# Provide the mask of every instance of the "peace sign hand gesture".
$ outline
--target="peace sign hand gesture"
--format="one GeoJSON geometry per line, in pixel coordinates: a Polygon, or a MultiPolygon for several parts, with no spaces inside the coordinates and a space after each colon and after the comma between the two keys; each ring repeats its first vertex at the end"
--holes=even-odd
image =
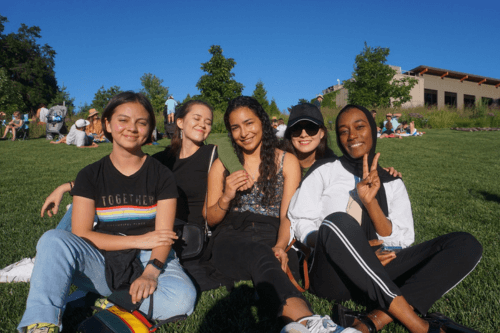
{"type": "Polygon", "coordinates": [[[365,207],[369,206],[373,201],[381,185],[377,170],[378,160],[381,153],[377,153],[374,158],[370,170],[368,166],[368,156],[366,153],[363,158],[363,180],[357,184],[357,189],[358,195],[361,201],[365,207]]]}

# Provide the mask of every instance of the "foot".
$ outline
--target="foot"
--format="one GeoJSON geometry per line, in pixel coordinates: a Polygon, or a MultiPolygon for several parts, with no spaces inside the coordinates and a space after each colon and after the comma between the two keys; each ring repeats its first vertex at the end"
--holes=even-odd
{"type": "Polygon", "coordinates": [[[340,326],[336,324],[331,320],[329,316],[325,316],[313,315],[313,316],[302,318],[299,322],[305,322],[305,326],[297,322],[293,322],[287,325],[282,329],[281,333],[329,333],[327,332],[336,333],[362,333],[354,328],[345,328],[340,326]]]}

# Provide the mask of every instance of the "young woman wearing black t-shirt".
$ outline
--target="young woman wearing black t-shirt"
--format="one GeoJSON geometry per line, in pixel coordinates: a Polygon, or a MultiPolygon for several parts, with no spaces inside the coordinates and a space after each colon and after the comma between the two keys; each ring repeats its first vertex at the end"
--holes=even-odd
{"type": "Polygon", "coordinates": [[[145,96],[131,92],[125,92],[113,97],[103,113],[104,134],[114,145],[110,155],[86,167],[78,174],[73,191],[72,232],[61,230],[50,230],[43,235],[37,245],[37,257],[32,276],[26,310],[18,327],[20,331],[38,332],[45,331],[59,331],[66,300],[72,282],[81,289],[107,296],[124,286],[129,290],[132,303],[142,302],[138,309],[147,314],[152,303],[152,317],[156,320],[164,320],[178,315],[189,314],[193,311],[196,298],[196,290],[176,258],[171,247],[177,237],[173,231],[177,193],[176,185],[171,171],[154,159],[143,153],[141,147],[150,140],[155,124],[154,112],[150,103],[145,96]],[[127,252],[134,251],[131,261],[138,257],[141,261],[132,270],[130,279],[123,279],[124,272],[120,270],[111,274],[112,280],[108,278],[108,269],[118,261],[125,265],[119,269],[130,266],[123,262],[127,252]],[[120,251],[113,261],[106,258],[115,251],[120,251]],[[98,217],[97,226],[93,226],[95,213],[98,217]],[[122,279],[121,284],[114,285],[118,279],[122,279]],[[149,300],[154,293],[154,302],[149,300]]]}
{"type": "MultiPolygon", "coordinates": [[[[215,146],[211,145],[204,145],[203,142],[211,132],[213,114],[211,106],[203,101],[192,100],[185,103],[176,110],[176,127],[170,146],[163,151],[151,156],[166,166],[173,172],[176,182],[179,196],[177,200],[176,217],[186,222],[204,225],[204,218],[202,212],[206,191],[209,162],[214,151],[213,159],[217,159],[217,150],[213,151],[215,146]]],[[[180,262],[183,266],[199,290],[203,291],[217,288],[221,284],[207,276],[204,269],[199,266],[199,258],[194,258],[180,262]]],[[[58,206],[64,193],[70,191],[71,186],[68,182],[60,186],[48,196],[42,208],[42,217],[45,211],[50,215],[57,213],[58,206]]],[[[71,208],[58,225],[59,229],[71,230],[70,226],[71,208]]]]}

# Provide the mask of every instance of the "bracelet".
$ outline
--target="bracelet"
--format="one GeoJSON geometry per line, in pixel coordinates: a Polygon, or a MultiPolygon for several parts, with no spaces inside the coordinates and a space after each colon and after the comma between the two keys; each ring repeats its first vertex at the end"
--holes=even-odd
{"type": "Polygon", "coordinates": [[[218,207],[222,210],[226,212],[230,211],[228,210],[230,209],[223,209],[220,205],[219,200],[220,202],[220,197],[217,202],[218,207]]]}
{"type": "Polygon", "coordinates": [[[73,187],[72,182],[70,181],[68,182],[70,186],[70,193],[72,191],[73,187]]]}

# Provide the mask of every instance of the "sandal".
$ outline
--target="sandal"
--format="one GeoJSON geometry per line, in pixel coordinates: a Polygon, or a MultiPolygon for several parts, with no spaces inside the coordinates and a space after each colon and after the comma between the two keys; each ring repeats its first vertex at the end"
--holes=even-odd
{"type": "Polygon", "coordinates": [[[355,319],[359,319],[363,314],[359,312],[348,309],[350,308],[345,307],[340,304],[335,304],[334,309],[332,316],[333,320],[341,326],[344,327],[351,327],[353,324],[355,319]]]}
{"type": "MultiPolygon", "coordinates": [[[[368,328],[369,333],[376,333],[377,331],[377,329],[375,325],[371,319],[367,316],[365,315],[358,318],[358,320],[368,328]]],[[[430,332],[433,333],[435,332],[430,332]]],[[[437,332],[439,333],[439,331],[437,332]]]]}
{"type": "Polygon", "coordinates": [[[451,319],[440,313],[436,312],[437,313],[433,313],[427,314],[424,318],[430,322],[434,321],[441,325],[447,333],[481,333],[478,331],[467,327],[462,325],[455,322],[451,319]]]}
{"type": "Polygon", "coordinates": [[[441,326],[442,326],[439,322],[432,320],[427,322],[429,322],[429,324],[428,333],[440,333],[441,331],[441,326]]]}

